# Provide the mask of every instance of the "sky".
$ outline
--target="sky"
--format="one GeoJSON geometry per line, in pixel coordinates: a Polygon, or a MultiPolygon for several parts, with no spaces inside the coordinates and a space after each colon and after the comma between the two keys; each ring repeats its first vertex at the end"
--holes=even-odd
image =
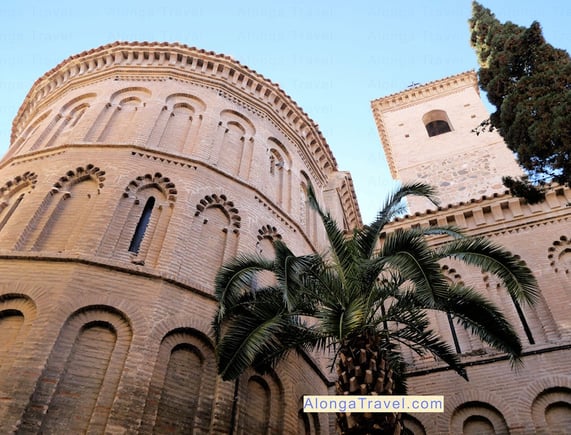
{"type": "MultiPolygon", "coordinates": [[[[8,149],[12,121],[34,81],[65,59],[75,54],[116,41],[157,41],[178,42],[231,56],[279,85],[318,125],[334,154],[340,169],[351,171],[364,222],[371,222],[386,194],[395,187],[388,170],[370,107],[371,100],[405,90],[411,83],[425,83],[479,67],[469,41],[468,20],[471,14],[471,0],[351,0],[303,0],[275,1],[267,0],[167,1],[98,0],[91,2],[69,1],[20,0],[1,2],[0,12],[0,155],[8,149]]],[[[535,20],[541,22],[546,40],[556,47],[571,51],[571,0],[481,0],[499,19],[527,26],[535,20]]]]}

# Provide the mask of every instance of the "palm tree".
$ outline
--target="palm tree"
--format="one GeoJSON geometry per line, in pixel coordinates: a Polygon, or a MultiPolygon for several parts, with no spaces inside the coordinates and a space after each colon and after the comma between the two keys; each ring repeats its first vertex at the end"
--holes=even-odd
{"type": "MultiPolygon", "coordinates": [[[[434,200],[433,188],[423,184],[402,185],[389,197],[373,222],[348,234],[342,230],[331,216],[320,207],[311,186],[308,192],[309,201],[321,218],[331,249],[325,254],[294,255],[282,241],[275,241],[275,259],[269,260],[255,254],[238,256],[220,269],[216,279],[216,296],[220,305],[213,323],[219,375],[225,380],[235,379],[249,367],[263,374],[287,357],[289,351],[330,350],[332,357],[332,367],[337,371],[336,394],[406,394],[406,374],[401,349],[408,347],[420,355],[430,353],[444,362],[466,379],[466,373],[456,353],[430,327],[427,313],[433,311],[444,312],[492,347],[506,353],[513,364],[518,363],[522,348],[517,334],[498,308],[469,286],[452,284],[443,276],[439,260],[453,258],[496,275],[514,299],[523,303],[532,303],[538,295],[537,284],[530,270],[514,256],[484,238],[463,236],[457,228],[448,227],[409,229],[384,234],[384,227],[403,210],[403,199],[409,195],[419,195],[434,200]],[[273,285],[256,286],[256,276],[263,271],[271,271],[275,278],[273,285]],[[427,237],[440,234],[449,236],[450,241],[438,247],[431,247],[427,237]]],[[[399,415],[383,413],[357,414],[337,415],[337,430],[343,434],[398,434],[400,430],[399,415]]]]}

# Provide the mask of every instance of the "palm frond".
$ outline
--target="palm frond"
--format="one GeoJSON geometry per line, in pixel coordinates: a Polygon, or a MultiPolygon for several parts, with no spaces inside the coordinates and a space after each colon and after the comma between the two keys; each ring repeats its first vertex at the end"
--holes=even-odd
{"type": "Polygon", "coordinates": [[[422,356],[428,352],[443,361],[463,377],[467,379],[466,373],[464,369],[460,364],[459,356],[454,351],[449,344],[442,340],[440,336],[430,329],[430,323],[422,300],[419,300],[414,292],[407,292],[400,295],[398,299],[390,306],[382,318],[377,319],[377,325],[382,322],[391,324],[392,326],[389,331],[390,338],[413,350],[417,354],[422,356]]]}
{"type": "Polygon", "coordinates": [[[370,276],[379,275],[386,266],[398,270],[400,274],[413,283],[418,298],[423,299],[425,303],[433,303],[447,296],[448,285],[441,273],[437,259],[423,237],[414,231],[403,230],[388,234],[383,243],[379,254],[375,256],[370,266],[370,276]]]}
{"type": "Polygon", "coordinates": [[[234,309],[231,314],[225,318],[225,332],[218,341],[216,349],[219,373],[224,380],[234,379],[249,367],[253,365],[254,361],[261,355],[274,354],[283,346],[279,339],[279,334],[287,327],[291,320],[291,315],[285,312],[281,295],[275,291],[268,290],[259,292],[255,297],[251,297],[250,304],[241,306],[240,309],[234,309]]]}
{"type": "Polygon", "coordinates": [[[399,342],[403,345],[410,348],[416,353],[422,356],[428,352],[444,362],[466,380],[468,380],[467,372],[463,366],[457,353],[433,331],[429,329],[425,330],[419,329],[411,325],[403,328],[397,329],[391,333],[391,338],[399,342]]]}
{"type": "Polygon", "coordinates": [[[307,193],[310,206],[317,212],[320,217],[326,233],[329,242],[334,263],[339,266],[341,278],[350,275],[355,265],[355,257],[353,254],[350,239],[348,239],[345,233],[329,213],[323,210],[317,199],[313,186],[310,184],[307,189],[307,193]]]}
{"type": "Polygon", "coordinates": [[[407,231],[415,232],[421,235],[426,236],[434,236],[445,235],[450,237],[454,239],[459,238],[465,237],[463,230],[456,226],[450,225],[445,226],[425,227],[411,229],[407,231]]]}
{"type": "Polygon", "coordinates": [[[365,324],[368,313],[366,305],[364,300],[360,298],[354,298],[342,304],[331,301],[322,301],[320,308],[315,315],[319,323],[319,327],[322,332],[338,341],[344,340],[349,336],[362,329],[365,324]]]}
{"type": "Polygon", "coordinates": [[[371,258],[378,242],[381,233],[387,223],[388,223],[404,210],[403,201],[407,196],[418,196],[427,198],[436,205],[438,205],[435,195],[436,191],[432,186],[422,183],[409,183],[401,186],[388,196],[373,222],[369,225],[365,227],[359,232],[358,242],[363,258],[371,258]]]}
{"type": "Polygon", "coordinates": [[[277,346],[271,351],[262,354],[258,354],[252,364],[253,369],[260,374],[266,374],[275,368],[279,362],[287,358],[292,351],[300,354],[309,352],[315,348],[324,349],[326,338],[321,335],[318,329],[306,325],[297,318],[293,318],[291,322],[285,324],[283,329],[276,337],[282,346],[277,346]]]}
{"type": "Polygon", "coordinates": [[[449,296],[442,306],[442,310],[452,314],[457,321],[466,329],[494,348],[509,355],[511,360],[514,365],[521,356],[522,348],[521,342],[512,326],[499,309],[472,288],[460,285],[456,285],[451,288],[449,296]]]}
{"type": "Polygon", "coordinates": [[[215,296],[219,302],[219,306],[213,325],[217,336],[219,327],[224,318],[227,307],[231,307],[236,304],[239,299],[244,293],[253,291],[255,284],[255,275],[262,271],[272,271],[273,267],[273,262],[255,254],[249,255],[240,255],[231,260],[220,268],[215,278],[215,296]]]}
{"type": "Polygon", "coordinates": [[[477,267],[483,271],[491,273],[501,280],[512,297],[519,302],[531,304],[537,300],[540,291],[536,280],[531,271],[521,260],[489,240],[481,237],[453,240],[435,252],[440,258],[451,257],[477,267]]]}
{"type": "Polygon", "coordinates": [[[295,256],[285,243],[277,239],[274,243],[275,257],[273,271],[277,281],[280,286],[286,307],[289,311],[293,310],[298,300],[302,295],[300,294],[304,286],[303,279],[307,270],[311,270],[319,267],[322,262],[322,257],[318,255],[295,256]]]}
{"type": "Polygon", "coordinates": [[[421,355],[429,352],[466,378],[466,373],[455,351],[431,329],[427,312],[433,310],[448,313],[462,326],[496,349],[508,354],[513,364],[517,363],[521,352],[521,344],[511,325],[496,307],[470,287],[450,285],[442,273],[439,261],[448,256],[496,275],[504,284],[514,300],[532,302],[538,295],[537,283],[530,270],[516,257],[485,239],[464,237],[461,230],[453,226],[419,228],[394,231],[379,239],[384,227],[402,208],[404,198],[412,193],[433,199],[434,190],[420,183],[403,186],[389,197],[373,223],[348,235],[319,204],[312,186],[307,187],[309,202],[321,218],[330,246],[328,253],[297,256],[281,241],[274,242],[275,258],[271,261],[256,255],[241,255],[224,266],[216,277],[216,296],[220,304],[213,323],[219,374],[225,379],[233,379],[250,367],[262,373],[272,369],[292,351],[304,352],[313,349],[333,348],[335,355],[343,349],[362,349],[364,336],[394,369],[398,379],[397,391],[405,391],[405,372],[401,350],[404,345],[421,355]],[[256,283],[256,275],[264,271],[270,271],[276,277],[273,285],[260,288],[256,283]],[[428,241],[441,241],[434,236],[444,236],[445,245],[433,248],[428,241]],[[309,319],[312,326],[308,326],[302,319],[309,319]]]}

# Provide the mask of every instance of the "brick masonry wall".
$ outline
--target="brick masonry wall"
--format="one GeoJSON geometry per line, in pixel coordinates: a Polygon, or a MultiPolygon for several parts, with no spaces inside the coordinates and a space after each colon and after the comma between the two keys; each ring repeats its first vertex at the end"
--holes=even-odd
{"type": "MultiPolygon", "coordinates": [[[[250,432],[252,423],[272,434],[293,433],[306,424],[299,412],[302,394],[328,392],[321,360],[293,356],[272,375],[260,378],[249,372],[240,379],[239,395],[234,402],[234,384],[217,378],[210,324],[216,308],[212,279],[222,262],[241,252],[256,252],[261,236],[282,238],[298,254],[323,248],[324,234],[318,229],[305,230],[309,214],[301,187],[311,181],[329,208],[347,211],[346,222],[356,223],[358,212],[348,174],[338,175],[333,157],[311,121],[278,87],[229,59],[186,48],[157,46],[147,61],[157,63],[151,69],[137,61],[148,56],[136,45],[106,47],[79,56],[78,67],[65,62],[36,82],[16,119],[12,146],[0,167],[0,275],[0,428],[21,433],[53,432],[128,433],[151,433],[154,427],[164,431],[229,434],[234,409],[235,433],[250,432]],[[341,193],[324,197],[324,188],[341,193]],[[255,414],[267,409],[269,417],[255,414]]],[[[311,416],[310,433],[329,433],[329,423],[324,416],[311,416]]]]}

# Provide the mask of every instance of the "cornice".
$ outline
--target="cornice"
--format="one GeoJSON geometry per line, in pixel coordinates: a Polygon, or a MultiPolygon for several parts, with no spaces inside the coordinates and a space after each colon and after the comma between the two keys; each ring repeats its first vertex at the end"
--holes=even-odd
{"type": "Polygon", "coordinates": [[[230,89],[246,94],[258,101],[275,114],[299,136],[303,138],[306,145],[316,161],[322,162],[326,172],[338,169],[336,161],[326,141],[316,123],[275,83],[228,56],[176,43],[134,42],[116,42],[78,54],[68,58],[36,80],[19,110],[13,122],[11,138],[11,144],[35,113],[35,109],[53,92],[82,77],[99,78],[103,75],[117,73],[141,77],[148,77],[151,71],[166,74],[178,75],[184,78],[204,79],[210,83],[215,82],[223,88],[230,89]]]}
{"type": "Polygon", "coordinates": [[[398,218],[386,227],[386,233],[394,232],[399,229],[448,225],[454,225],[463,229],[470,235],[481,235],[494,236],[523,231],[541,225],[571,220],[571,189],[563,186],[553,185],[547,191],[545,201],[539,204],[530,205],[523,199],[511,196],[507,191],[503,194],[496,194],[454,204],[444,207],[398,218]]]}
{"type": "Polygon", "coordinates": [[[434,81],[412,87],[400,92],[376,99],[371,102],[372,107],[382,109],[384,111],[410,105],[416,104],[420,101],[456,92],[469,87],[473,87],[479,93],[477,76],[475,70],[471,70],[434,81]]]}
{"type": "MultiPolygon", "coordinates": [[[[491,364],[502,361],[508,361],[509,355],[499,353],[491,353],[483,356],[469,357],[464,357],[459,365],[462,367],[470,367],[482,365],[491,364]]],[[[556,343],[558,344],[549,343],[541,345],[537,345],[532,349],[523,351],[520,357],[525,358],[552,352],[566,351],[571,349],[571,343],[556,343]]],[[[438,362],[429,364],[429,367],[425,368],[414,365],[407,370],[407,377],[416,377],[430,375],[430,374],[453,370],[448,366],[438,362]]]]}
{"type": "Polygon", "coordinates": [[[21,251],[9,251],[4,249],[0,251],[0,258],[5,262],[9,260],[15,261],[64,263],[68,265],[83,265],[91,267],[103,268],[121,273],[140,277],[170,284],[187,291],[198,294],[210,300],[216,301],[216,297],[212,295],[208,288],[204,287],[201,283],[188,281],[172,273],[163,271],[158,271],[152,268],[146,266],[129,263],[121,263],[115,259],[108,259],[103,257],[70,255],[69,253],[52,253],[21,251]]]}

